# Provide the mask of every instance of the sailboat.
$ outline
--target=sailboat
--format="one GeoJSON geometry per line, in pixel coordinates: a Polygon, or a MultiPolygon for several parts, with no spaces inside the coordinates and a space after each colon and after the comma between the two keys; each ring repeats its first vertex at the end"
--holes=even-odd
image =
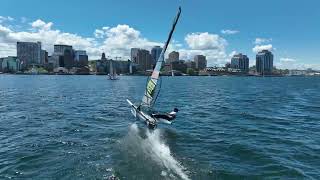
{"type": "Polygon", "coordinates": [[[174,77],[175,76],[172,63],[171,64],[171,76],[174,77]]]}
{"type": "Polygon", "coordinates": [[[113,61],[111,58],[110,60],[109,75],[109,80],[118,80],[117,73],[116,75],[116,70],[113,66],[113,61]]]}
{"type": "Polygon", "coordinates": [[[158,122],[166,123],[167,124],[171,124],[171,121],[169,121],[162,119],[158,119],[154,117],[151,113],[154,109],[153,108],[156,102],[158,95],[160,91],[160,86],[161,82],[160,75],[160,70],[164,62],[164,56],[170,42],[176,26],[180,17],[181,11],[181,7],[179,7],[178,12],[175,18],[170,32],[167,40],[160,55],[152,74],[149,78],[147,82],[145,92],[142,99],[142,102],[138,105],[133,104],[130,100],[127,99],[127,101],[131,107],[131,112],[135,118],[139,119],[145,122],[149,128],[154,128],[157,126],[158,122]]]}

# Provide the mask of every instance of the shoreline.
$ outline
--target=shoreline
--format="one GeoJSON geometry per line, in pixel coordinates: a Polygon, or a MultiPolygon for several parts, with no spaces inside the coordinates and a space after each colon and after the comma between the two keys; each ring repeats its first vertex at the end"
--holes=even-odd
{"type": "MultiPolygon", "coordinates": [[[[224,74],[225,75],[177,75],[173,77],[210,77],[210,76],[215,77],[219,76],[220,77],[260,77],[320,77],[319,75],[264,75],[266,76],[248,74],[238,75],[231,75],[233,74],[228,75],[224,74]]],[[[50,73],[35,74],[25,73],[4,73],[0,72],[0,76],[3,75],[21,75],[40,76],[55,76],[53,75],[60,76],[108,76],[105,74],[92,74],[94,73],[88,74],[68,74],[50,73]]],[[[148,77],[150,75],[136,74],[122,74],[124,75],[119,75],[120,77],[123,76],[144,76],[148,77]]],[[[167,77],[171,77],[173,76],[167,75],[162,75],[160,76],[167,77]]]]}

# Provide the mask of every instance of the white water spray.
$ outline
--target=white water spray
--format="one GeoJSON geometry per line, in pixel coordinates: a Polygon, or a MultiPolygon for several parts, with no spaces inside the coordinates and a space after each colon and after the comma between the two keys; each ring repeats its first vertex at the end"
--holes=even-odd
{"type": "MultiPolygon", "coordinates": [[[[189,180],[189,179],[188,175],[184,172],[185,168],[172,156],[169,146],[168,146],[161,141],[160,136],[161,134],[159,129],[152,131],[147,130],[146,135],[146,139],[141,138],[139,135],[139,130],[136,124],[132,124],[134,125],[131,125],[130,130],[131,135],[135,136],[139,140],[141,144],[140,145],[141,149],[146,156],[150,156],[150,158],[160,166],[165,168],[167,172],[172,172],[176,174],[185,180],[189,180]]],[[[166,174],[166,172],[162,172],[161,174],[166,174]]]]}

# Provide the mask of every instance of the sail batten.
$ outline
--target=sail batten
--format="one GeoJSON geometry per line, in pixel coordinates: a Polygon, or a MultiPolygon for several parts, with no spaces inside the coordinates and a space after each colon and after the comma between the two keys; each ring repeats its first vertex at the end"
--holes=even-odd
{"type": "Polygon", "coordinates": [[[167,40],[160,55],[150,79],[149,80],[147,84],[145,92],[143,97],[141,105],[146,106],[149,108],[152,108],[154,104],[156,99],[154,98],[156,89],[157,87],[161,68],[164,62],[164,56],[165,54],[172,37],[174,31],[180,17],[181,12],[181,8],[180,6],[177,14],[175,18],[170,32],[167,40]]]}

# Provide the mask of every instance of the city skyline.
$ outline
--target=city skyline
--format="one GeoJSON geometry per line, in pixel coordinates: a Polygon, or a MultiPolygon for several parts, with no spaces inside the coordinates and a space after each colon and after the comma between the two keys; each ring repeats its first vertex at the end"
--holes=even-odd
{"type": "MultiPolygon", "coordinates": [[[[181,23],[174,38],[173,44],[169,47],[168,52],[179,51],[181,59],[192,60],[195,55],[202,54],[207,57],[208,66],[218,65],[222,66],[229,61],[234,54],[239,53],[247,54],[250,60],[250,66],[255,65],[255,54],[262,49],[272,50],[275,55],[273,64],[278,68],[301,69],[311,68],[320,69],[318,59],[317,44],[319,37],[316,32],[320,29],[317,21],[319,14],[316,10],[312,11],[319,3],[315,1],[301,5],[292,1],[288,11],[279,11],[286,6],[286,2],[278,2],[272,0],[265,4],[270,12],[266,14],[259,14],[258,9],[265,3],[258,3],[248,6],[248,2],[231,2],[236,7],[237,5],[249,12],[243,12],[235,17],[234,7],[227,6],[221,2],[214,3],[207,1],[195,4],[187,1],[166,2],[159,4],[159,8],[150,10],[151,4],[145,1],[126,2],[122,1],[112,2],[112,9],[110,2],[94,1],[80,3],[64,2],[59,11],[50,11],[38,1],[33,0],[34,3],[4,0],[1,4],[0,11],[0,57],[16,55],[16,41],[42,41],[44,50],[53,53],[53,44],[64,44],[71,45],[76,49],[86,50],[90,59],[98,59],[103,51],[110,56],[119,56],[130,59],[130,49],[134,47],[143,48],[150,51],[152,47],[163,43],[171,17],[175,13],[177,6],[181,3],[184,12],[181,23]],[[301,33],[301,27],[290,28],[289,23],[303,21],[305,31],[301,33]],[[228,11],[224,14],[221,10],[214,9],[217,13],[208,8],[217,6],[228,11]],[[87,8],[88,12],[86,17],[75,18],[87,8]],[[60,13],[69,8],[70,13],[65,17],[60,13]],[[161,13],[161,8],[167,7],[166,13],[161,13]],[[32,3],[37,5],[27,10],[32,3]],[[101,7],[107,8],[104,12],[101,7]],[[9,9],[16,8],[14,12],[9,9]],[[150,15],[144,17],[146,13],[150,15]],[[35,9],[39,10],[32,13],[35,9]],[[262,23],[260,27],[258,22],[262,23]]],[[[58,7],[58,0],[54,3],[50,2],[46,5],[54,9],[58,7]]]]}

